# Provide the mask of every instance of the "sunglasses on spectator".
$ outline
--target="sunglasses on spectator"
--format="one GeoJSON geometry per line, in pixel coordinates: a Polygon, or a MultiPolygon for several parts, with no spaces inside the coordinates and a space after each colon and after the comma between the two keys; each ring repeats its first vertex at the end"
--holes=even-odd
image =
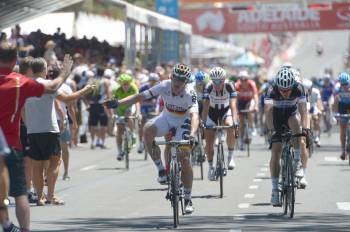
{"type": "Polygon", "coordinates": [[[225,80],[212,80],[215,85],[219,85],[225,82],[223,81],[225,80]]]}

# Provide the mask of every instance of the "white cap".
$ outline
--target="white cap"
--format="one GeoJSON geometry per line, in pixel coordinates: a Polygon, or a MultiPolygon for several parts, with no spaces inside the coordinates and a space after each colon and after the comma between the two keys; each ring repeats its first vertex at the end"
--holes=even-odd
{"type": "Polygon", "coordinates": [[[109,78],[113,78],[115,74],[113,71],[114,70],[109,69],[105,69],[104,74],[104,76],[109,78]]]}
{"type": "Polygon", "coordinates": [[[244,77],[248,78],[249,76],[248,72],[245,70],[243,70],[239,72],[239,77],[244,77]]]}

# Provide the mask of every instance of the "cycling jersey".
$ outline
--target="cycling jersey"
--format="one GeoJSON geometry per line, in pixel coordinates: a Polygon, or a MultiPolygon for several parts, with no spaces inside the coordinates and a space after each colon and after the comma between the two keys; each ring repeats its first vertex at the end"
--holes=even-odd
{"type": "MultiPolygon", "coordinates": [[[[158,97],[154,96],[156,97],[151,97],[148,99],[144,100],[141,104],[141,114],[145,116],[146,116],[151,112],[152,112],[156,111],[157,105],[158,97]]],[[[140,92],[144,92],[150,89],[150,84],[148,83],[143,85],[142,85],[140,89],[140,92]]]]}
{"type": "Polygon", "coordinates": [[[237,97],[237,94],[232,84],[228,82],[225,82],[224,85],[223,89],[219,92],[215,91],[213,84],[214,83],[209,83],[205,88],[204,92],[203,99],[209,101],[209,108],[208,117],[210,118],[207,120],[213,122],[208,124],[217,124],[217,123],[222,120],[226,117],[230,115],[229,108],[229,106],[230,100],[237,97]]]}
{"type": "Polygon", "coordinates": [[[350,90],[346,91],[342,90],[342,89],[340,86],[336,91],[335,95],[338,96],[339,96],[339,103],[349,105],[350,103],[350,90]]]}
{"type": "Polygon", "coordinates": [[[317,101],[321,99],[321,95],[319,90],[315,88],[311,88],[311,94],[309,90],[308,95],[308,109],[311,114],[315,115],[321,113],[317,106],[317,101]]]}
{"type": "MultiPolygon", "coordinates": [[[[114,90],[113,93],[114,97],[115,97],[118,99],[123,99],[123,98],[139,93],[138,88],[135,83],[131,83],[128,91],[126,93],[121,86],[114,90]]],[[[125,114],[130,106],[126,105],[122,105],[124,106],[119,106],[116,111],[118,116],[125,116],[125,114]]]]}
{"type": "Polygon", "coordinates": [[[254,95],[258,93],[256,85],[254,81],[252,80],[247,80],[247,86],[245,87],[242,86],[241,80],[238,80],[235,84],[235,88],[238,93],[238,100],[249,101],[252,99],[253,99],[254,95]]]}
{"type": "Polygon", "coordinates": [[[185,88],[181,94],[176,96],[172,93],[171,84],[171,80],[164,80],[159,84],[155,86],[144,92],[144,98],[147,99],[157,96],[161,96],[164,102],[164,110],[163,112],[169,115],[180,117],[185,117],[189,115],[189,113],[198,113],[198,106],[196,93],[193,86],[193,85],[186,84],[185,88]]]}
{"type": "Polygon", "coordinates": [[[331,82],[327,85],[323,84],[321,86],[321,96],[322,102],[328,102],[329,100],[332,96],[334,92],[335,86],[333,85],[335,84],[331,82]]]}
{"type": "Polygon", "coordinates": [[[265,99],[265,104],[273,104],[273,123],[274,127],[277,132],[276,136],[273,138],[276,142],[280,141],[278,136],[282,131],[284,126],[288,129],[288,121],[289,117],[296,115],[297,111],[297,103],[306,103],[307,100],[304,87],[300,83],[296,83],[292,88],[289,98],[284,98],[280,93],[278,89],[277,85],[272,85],[268,90],[265,99]]]}

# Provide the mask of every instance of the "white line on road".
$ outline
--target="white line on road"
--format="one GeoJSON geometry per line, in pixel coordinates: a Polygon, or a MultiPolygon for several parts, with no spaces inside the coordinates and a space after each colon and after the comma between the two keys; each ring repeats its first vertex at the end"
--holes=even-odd
{"type": "Polygon", "coordinates": [[[248,193],[244,195],[244,198],[250,199],[255,197],[255,194],[248,193]]]}
{"type": "Polygon", "coordinates": [[[85,171],[93,169],[97,166],[95,165],[89,165],[91,166],[87,166],[85,167],[80,169],[80,171],[85,171]]]}
{"type": "Polygon", "coordinates": [[[335,162],[339,161],[337,157],[331,156],[333,157],[325,157],[324,160],[328,162],[335,162]]]}
{"type": "Polygon", "coordinates": [[[263,173],[257,173],[257,176],[259,177],[263,177],[267,174],[263,173]]]}
{"type": "Polygon", "coordinates": [[[251,185],[250,184],[249,189],[258,189],[260,187],[257,185],[251,185]]]}
{"type": "Polygon", "coordinates": [[[238,208],[242,209],[245,208],[249,208],[250,204],[248,203],[240,203],[239,205],[238,203],[238,208]]]}
{"type": "Polygon", "coordinates": [[[350,202],[338,202],[336,203],[339,210],[350,210],[350,202]]]}
{"type": "Polygon", "coordinates": [[[265,171],[269,171],[269,168],[261,168],[260,171],[265,172],[265,171]]]}
{"type": "Polygon", "coordinates": [[[254,182],[262,182],[262,179],[258,178],[254,178],[253,181],[254,182]]]}
{"type": "Polygon", "coordinates": [[[245,215],[243,214],[237,214],[233,216],[233,220],[244,220],[245,219],[245,215]]]}

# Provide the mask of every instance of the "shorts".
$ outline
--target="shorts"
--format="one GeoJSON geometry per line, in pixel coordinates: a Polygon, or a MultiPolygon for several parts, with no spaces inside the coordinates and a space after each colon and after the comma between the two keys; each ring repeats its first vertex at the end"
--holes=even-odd
{"type": "MultiPolygon", "coordinates": [[[[339,113],[342,114],[349,114],[350,112],[350,104],[339,103],[338,108],[339,113]]],[[[340,122],[343,123],[348,123],[349,119],[348,117],[340,117],[340,122]]]]}
{"type": "Polygon", "coordinates": [[[252,100],[253,99],[249,100],[243,100],[237,99],[237,107],[238,111],[246,109],[248,109],[250,105],[250,103],[252,100]]]}
{"type": "Polygon", "coordinates": [[[61,155],[60,138],[60,134],[56,133],[52,133],[48,132],[49,133],[39,133],[29,134],[29,140],[31,149],[30,156],[33,160],[41,161],[48,160],[51,155],[55,155],[59,156],[61,155]]]}
{"type": "Polygon", "coordinates": [[[134,115],[136,110],[135,107],[131,106],[129,106],[126,110],[124,115],[120,115],[116,114],[115,117],[115,123],[118,124],[126,124],[125,116],[126,117],[132,115],[134,115]]]}
{"type": "Polygon", "coordinates": [[[17,197],[28,194],[27,193],[25,172],[23,160],[23,155],[22,151],[11,149],[11,153],[7,156],[5,158],[5,163],[8,169],[9,176],[10,182],[10,190],[9,195],[12,197],[17,197]]]}
{"type": "Polygon", "coordinates": [[[60,133],[60,143],[65,143],[70,142],[71,138],[70,128],[70,124],[67,122],[65,122],[65,127],[64,131],[60,133]]]}
{"type": "Polygon", "coordinates": [[[230,107],[223,108],[225,109],[218,110],[210,107],[209,109],[208,116],[206,123],[206,126],[213,126],[220,125],[220,123],[223,123],[226,118],[231,117],[231,112],[229,108],[230,107]]]}
{"type": "Polygon", "coordinates": [[[108,118],[102,105],[103,104],[91,104],[90,106],[89,113],[89,117],[88,122],[89,126],[98,126],[98,125],[106,127],[108,123],[108,118]]]}
{"type": "Polygon", "coordinates": [[[157,130],[157,131],[156,137],[161,137],[167,134],[171,129],[175,128],[176,130],[175,137],[174,135],[174,140],[187,140],[189,136],[190,132],[190,121],[189,117],[175,117],[168,114],[164,112],[163,111],[160,115],[154,118],[150,121],[151,124],[156,126],[157,130]]]}
{"type": "Polygon", "coordinates": [[[275,129],[275,131],[273,135],[272,134],[271,142],[273,143],[282,142],[280,134],[281,135],[285,129],[290,129],[288,123],[288,119],[293,116],[297,116],[298,115],[297,111],[287,111],[284,113],[283,113],[279,110],[275,110],[274,108],[273,113],[273,125],[275,129]]]}

